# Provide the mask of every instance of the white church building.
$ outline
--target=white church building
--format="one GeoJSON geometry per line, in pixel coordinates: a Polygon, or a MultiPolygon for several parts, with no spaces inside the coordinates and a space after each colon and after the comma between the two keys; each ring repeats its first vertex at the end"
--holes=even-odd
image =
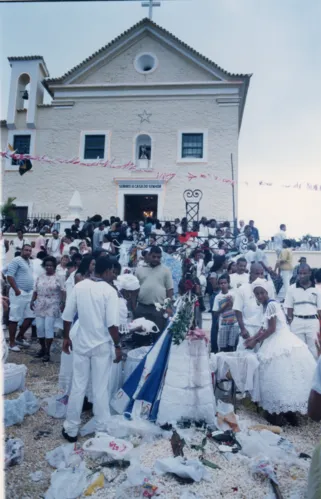
{"type": "MultiPolygon", "coordinates": [[[[32,161],[32,170],[20,177],[17,164],[10,158],[2,159],[3,201],[14,196],[17,207],[28,207],[28,216],[42,212],[66,216],[70,199],[75,191],[79,191],[83,207],[83,217],[101,214],[104,218],[114,215],[128,221],[151,215],[162,220],[185,216],[183,193],[186,189],[200,189],[203,194],[200,207],[200,215],[223,220],[233,220],[232,186],[213,179],[200,178],[201,173],[231,179],[231,154],[233,159],[235,180],[238,180],[238,139],[251,75],[230,74],[149,19],[144,19],[60,77],[51,78],[43,56],[8,57],[11,68],[11,78],[7,118],[1,122],[1,151],[5,150],[10,143],[17,152],[52,158],[78,158],[89,166],[32,161]],[[135,170],[121,169],[90,165],[98,159],[102,161],[110,161],[113,165],[136,164],[135,170]],[[44,104],[44,92],[49,92],[52,99],[51,104],[44,104]],[[169,180],[164,174],[176,174],[169,180]],[[190,173],[198,178],[189,180],[190,173]]],[[[235,187],[236,208],[237,204],[237,187],[235,187]]]]}

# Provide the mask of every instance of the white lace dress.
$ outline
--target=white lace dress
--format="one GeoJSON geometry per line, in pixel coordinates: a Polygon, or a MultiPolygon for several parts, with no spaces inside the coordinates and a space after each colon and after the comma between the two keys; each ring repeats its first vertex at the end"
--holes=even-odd
{"type": "Polygon", "coordinates": [[[259,362],[260,404],[263,408],[270,413],[300,412],[302,414],[306,414],[309,395],[312,384],[316,363],[306,344],[290,331],[283,311],[279,303],[271,300],[268,304],[263,317],[263,327],[267,328],[269,319],[276,316],[276,330],[271,336],[264,340],[257,353],[259,362]]]}

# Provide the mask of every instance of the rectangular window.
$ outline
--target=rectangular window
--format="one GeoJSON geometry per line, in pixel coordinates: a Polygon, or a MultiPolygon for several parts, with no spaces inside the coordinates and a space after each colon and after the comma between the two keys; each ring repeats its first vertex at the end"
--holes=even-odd
{"type": "Polygon", "coordinates": [[[92,159],[90,160],[98,159],[102,159],[104,158],[105,150],[105,135],[85,135],[84,154],[84,159],[92,159]]]}
{"type": "MultiPolygon", "coordinates": [[[[20,154],[30,154],[31,135],[16,135],[14,136],[13,145],[14,151],[15,151],[20,154]]],[[[19,161],[14,159],[12,159],[12,165],[19,165],[19,161]]]]}
{"type": "Polygon", "coordinates": [[[204,138],[203,133],[182,133],[182,153],[181,158],[196,158],[203,159],[203,146],[204,138]]]}

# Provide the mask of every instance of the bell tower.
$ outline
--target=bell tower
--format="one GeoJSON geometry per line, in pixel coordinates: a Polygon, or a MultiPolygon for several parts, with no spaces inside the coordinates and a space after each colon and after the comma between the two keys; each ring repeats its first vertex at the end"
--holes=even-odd
{"type": "Polygon", "coordinates": [[[26,128],[36,129],[37,105],[43,103],[44,92],[43,79],[49,76],[45,62],[42,56],[26,56],[24,57],[8,57],[11,68],[11,76],[9,96],[9,101],[7,119],[7,127],[10,129],[16,129],[16,115],[18,110],[27,108],[26,121],[26,128]]]}

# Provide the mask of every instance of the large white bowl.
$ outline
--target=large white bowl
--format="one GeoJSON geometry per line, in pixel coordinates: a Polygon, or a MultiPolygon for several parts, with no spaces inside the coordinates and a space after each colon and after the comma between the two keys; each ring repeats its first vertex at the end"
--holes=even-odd
{"type": "Polygon", "coordinates": [[[4,365],[4,395],[11,393],[17,390],[24,390],[25,386],[25,378],[27,371],[27,367],[24,365],[19,365],[12,363],[8,363],[4,365]]]}

